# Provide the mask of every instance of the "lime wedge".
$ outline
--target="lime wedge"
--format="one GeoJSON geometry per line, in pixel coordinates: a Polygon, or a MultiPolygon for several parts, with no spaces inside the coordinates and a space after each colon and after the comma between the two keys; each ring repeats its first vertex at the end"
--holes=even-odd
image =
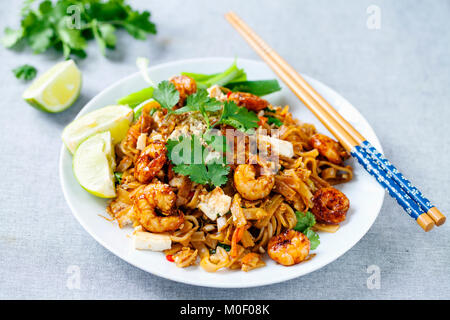
{"type": "Polygon", "coordinates": [[[76,178],[82,187],[93,195],[104,198],[112,198],[116,196],[114,171],[115,167],[115,155],[110,132],[108,131],[96,134],[82,142],[75,152],[73,159],[73,171],[76,178]]]}
{"type": "Polygon", "coordinates": [[[81,73],[72,59],[57,64],[50,69],[34,81],[31,85],[23,94],[23,98],[32,106],[44,111],[54,113],[63,111],[72,105],[78,97],[81,89],[81,73]]]}
{"type": "Polygon", "coordinates": [[[72,122],[63,130],[62,137],[64,143],[71,153],[73,153],[79,144],[87,138],[92,135],[100,132],[109,131],[111,134],[113,144],[120,142],[125,136],[133,119],[133,110],[127,106],[119,105],[112,105],[91,112],[76,119],[72,122]]]}

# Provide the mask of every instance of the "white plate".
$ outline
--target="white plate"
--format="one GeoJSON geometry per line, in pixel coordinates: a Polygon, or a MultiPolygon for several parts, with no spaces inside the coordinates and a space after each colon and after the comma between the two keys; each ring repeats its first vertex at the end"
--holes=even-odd
{"type": "MultiPolygon", "coordinates": [[[[320,233],[321,244],[315,252],[316,256],[309,261],[290,267],[278,265],[266,256],[267,266],[247,272],[225,270],[214,273],[207,273],[199,266],[184,268],[177,268],[174,263],[168,262],[161,252],[137,251],[132,248],[130,238],[131,228],[120,229],[117,225],[102,218],[99,214],[107,215],[105,211],[106,201],[88,194],[77,182],[72,171],[72,157],[63,144],[60,156],[60,178],[65,197],[74,215],[88,233],[106,248],[124,260],[137,267],[156,275],[176,281],[194,285],[225,288],[262,286],[295,278],[312,272],[332,262],[354,246],[366,233],[374,222],[380,210],[384,197],[384,189],[353,160],[348,160],[355,170],[355,179],[339,187],[350,200],[350,208],[346,220],[335,234],[320,233]]],[[[225,70],[234,60],[230,58],[203,58],[205,59],[185,60],[159,65],[149,69],[151,78],[158,82],[184,71],[202,73],[213,73],[225,70]]],[[[340,95],[317,80],[304,76],[307,81],[326,99],[379,150],[382,150],[379,141],[370,125],[356,109],[340,95]]],[[[138,72],[114,84],[97,95],[81,110],[78,116],[110,104],[114,104],[116,100],[147,85],[138,72]]],[[[313,123],[321,133],[329,133],[299,100],[283,85],[283,90],[265,98],[275,105],[289,105],[294,116],[305,122],[313,123]]],[[[252,60],[238,59],[238,66],[245,69],[250,80],[275,78],[274,74],[264,63],[252,60]]]]}

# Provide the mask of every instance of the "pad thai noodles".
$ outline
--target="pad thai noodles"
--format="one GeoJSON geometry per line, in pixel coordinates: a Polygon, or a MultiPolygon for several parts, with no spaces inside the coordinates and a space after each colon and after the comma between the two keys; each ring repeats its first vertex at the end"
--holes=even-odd
{"type": "Polygon", "coordinates": [[[217,85],[201,88],[193,77],[179,75],[159,84],[152,100],[144,103],[124,139],[116,145],[116,197],[108,203],[107,211],[117,222],[120,228],[134,226],[133,241],[134,249],[163,251],[167,259],[180,267],[199,265],[210,273],[223,268],[249,270],[264,266],[265,255],[282,265],[289,266],[308,260],[315,255],[310,252],[320,244],[317,231],[335,232],[345,218],[350,205],[347,196],[332,186],[352,180],[352,168],[343,164],[349,156],[339,143],[327,136],[317,132],[314,126],[293,118],[287,106],[273,106],[266,100],[252,93],[236,91],[217,85]]]}

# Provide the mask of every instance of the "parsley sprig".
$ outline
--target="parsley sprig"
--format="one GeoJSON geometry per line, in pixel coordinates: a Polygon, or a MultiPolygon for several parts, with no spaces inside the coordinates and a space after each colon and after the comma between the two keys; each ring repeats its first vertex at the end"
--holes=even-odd
{"type": "Polygon", "coordinates": [[[51,48],[63,52],[65,58],[74,55],[82,58],[86,57],[86,49],[88,40],[95,39],[102,53],[105,54],[106,48],[113,49],[116,45],[117,41],[115,32],[117,28],[123,28],[136,39],[144,40],[148,34],[156,34],[156,28],[150,19],[150,13],[146,11],[140,12],[135,10],[124,0],[110,0],[106,1],[96,0],[58,0],[54,2],[49,0],[41,1],[36,9],[31,8],[35,1],[27,0],[22,10],[22,17],[19,29],[5,28],[2,42],[5,47],[12,48],[21,42],[25,43],[36,53],[42,53],[51,48]]]}
{"type": "Polygon", "coordinates": [[[169,115],[170,114],[174,113],[173,107],[178,103],[180,97],[179,93],[175,87],[174,84],[166,80],[158,84],[157,88],[155,88],[153,93],[153,97],[161,106],[163,108],[167,110],[169,115]]]}
{"type": "MultiPolygon", "coordinates": [[[[225,160],[221,152],[211,153],[214,152],[204,146],[199,136],[192,135],[190,136],[181,136],[177,139],[168,139],[167,144],[168,156],[174,165],[173,170],[177,173],[189,177],[191,181],[201,184],[220,186],[227,182],[230,168],[225,164],[225,160]]],[[[217,143],[214,147],[218,147],[217,143]]]]}
{"type": "Polygon", "coordinates": [[[222,107],[220,102],[214,98],[210,98],[206,89],[199,89],[197,92],[187,97],[186,106],[183,107],[175,111],[176,114],[181,114],[187,112],[200,112],[207,125],[208,129],[210,126],[210,122],[208,112],[214,112],[219,111],[222,107]]]}
{"type": "Polygon", "coordinates": [[[297,223],[295,227],[294,226],[294,230],[298,231],[304,234],[310,241],[310,249],[312,250],[316,249],[319,245],[320,244],[319,235],[314,231],[311,228],[315,225],[316,221],[314,215],[310,212],[308,211],[304,213],[299,211],[295,212],[297,219],[297,223]]]}
{"type": "Polygon", "coordinates": [[[259,119],[257,115],[253,112],[248,110],[244,107],[238,107],[234,102],[230,101],[226,101],[223,107],[223,111],[221,117],[216,125],[222,124],[226,124],[234,127],[242,131],[245,131],[253,128],[257,128],[259,119]]]}
{"type": "Polygon", "coordinates": [[[34,79],[37,73],[37,72],[36,68],[30,65],[26,64],[23,65],[18,67],[12,70],[16,78],[26,80],[28,81],[34,79]]]}

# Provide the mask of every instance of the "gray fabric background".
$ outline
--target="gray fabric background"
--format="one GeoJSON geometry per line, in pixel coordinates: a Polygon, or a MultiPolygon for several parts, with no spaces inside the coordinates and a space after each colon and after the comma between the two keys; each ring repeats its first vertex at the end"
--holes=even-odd
{"type": "MultiPolygon", "coordinates": [[[[101,299],[262,299],[375,299],[450,298],[450,223],[427,234],[408,218],[391,198],[387,198],[375,224],[363,239],[341,258],[320,270],[298,279],[261,288],[230,290],[213,289],[183,285],[148,274],[124,262],[106,250],[85,232],[72,215],[62,195],[57,172],[61,132],[87,101],[110,84],[135,71],[135,58],[148,55],[153,64],[186,58],[213,56],[236,56],[253,59],[258,57],[222,17],[225,12],[232,8],[297,69],[320,80],[338,91],[358,108],[375,129],[387,155],[426,194],[445,212],[450,213],[449,180],[450,139],[448,123],[450,116],[450,1],[424,1],[336,0],[232,1],[133,1],[136,7],[150,9],[159,31],[146,42],[135,41],[122,32],[119,37],[118,50],[110,52],[107,59],[99,54],[93,42],[89,48],[89,58],[79,62],[84,78],[82,96],[72,108],[60,114],[46,114],[29,107],[19,98],[27,85],[14,78],[11,69],[24,63],[30,63],[38,67],[41,72],[61,59],[56,54],[34,55],[27,50],[17,52],[0,48],[0,98],[0,149],[0,298],[101,299]],[[366,9],[372,3],[381,8],[381,30],[369,30],[366,25],[367,16],[366,9]],[[370,290],[367,286],[367,267],[375,264],[381,269],[381,288],[370,290]],[[71,265],[79,266],[81,274],[80,289],[67,289],[68,269],[71,265]]],[[[18,23],[20,1],[0,1],[0,28],[18,23]]]]}

